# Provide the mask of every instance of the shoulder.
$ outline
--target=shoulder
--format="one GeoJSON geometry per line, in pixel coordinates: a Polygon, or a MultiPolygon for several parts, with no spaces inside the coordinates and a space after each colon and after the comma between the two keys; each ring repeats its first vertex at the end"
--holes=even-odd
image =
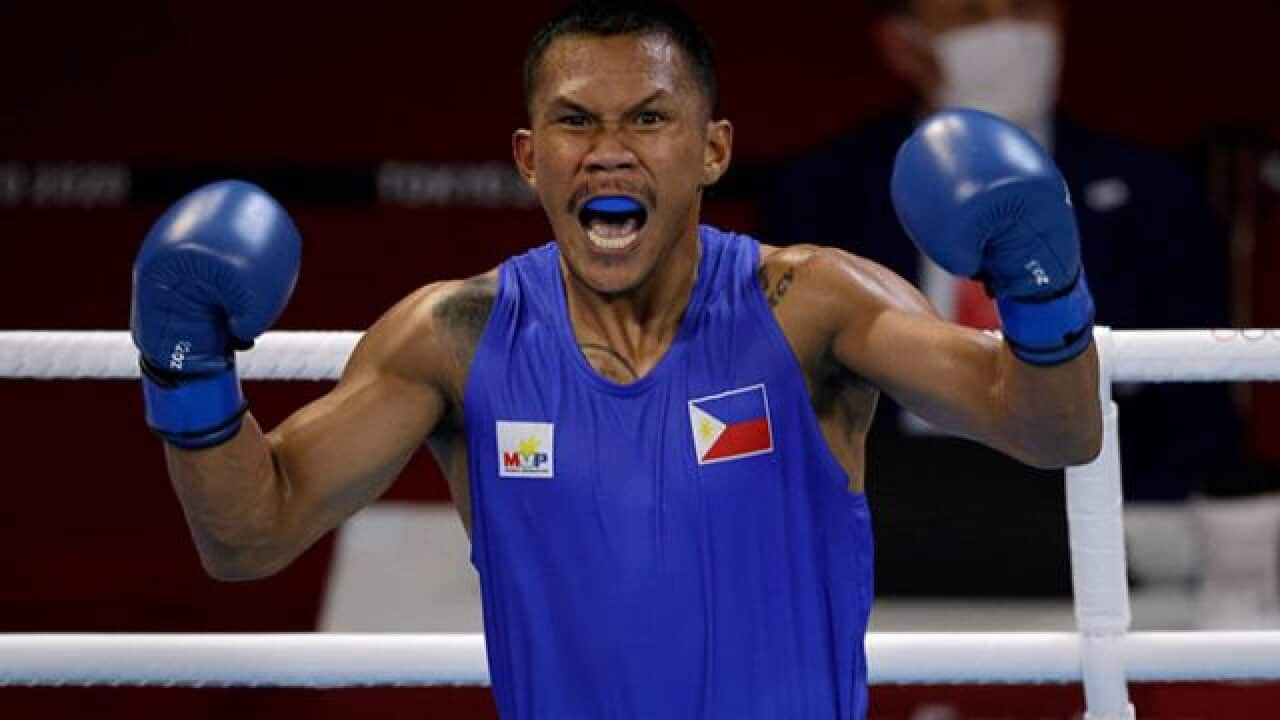
{"type": "Polygon", "coordinates": [[[841,316],[855,309],[869,310],[893,308],[935,314],[932,308],[917,289],[901,276],[873,261],[845,250],[817,245],[772,246],[761,243],[758,281],[771,306],[778,308],[787,297],[800,301],[812,310],[829,310],[831,315],[841,316]]]}
{"type": "Polygon", "coordinates": [[[938,314],[919,291],[899,275],[873,261],[839,249],[814,245],[799,245],[782,248],[762,245],[758,281],[779,326],[802,366],[808,371],[823,367],[837,343],[867,336],[886,312],[894,311],[932,318],[938,314]]]}
{"type": "Polygon", "coordinates": [[[393,374],[410,381],[434,385],[453,396],[459,390],[496,298],[498,272],[493,270],[470,278],[437,282],[421,287],[398,302],[371,326],[360,342],[348,367],[348,372],[372,372],[393,374]]]}
{"type": "Polygon", "coordinates": [[[425,307],[429,308],[433,328],[449,336],[477,341],[486,324],[497,295],[498,283],[498,272],[495,270],[463,280],[440,283],[431,288],[423,299],[425,307]]]}

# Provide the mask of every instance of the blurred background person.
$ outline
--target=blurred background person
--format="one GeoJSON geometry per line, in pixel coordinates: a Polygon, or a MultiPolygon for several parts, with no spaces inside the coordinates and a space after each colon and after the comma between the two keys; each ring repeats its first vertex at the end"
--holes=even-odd
{"type": "MultiPolygon", "coordinates": [[[[835,244],[879,262],[916,282],[943,315],[979,328],[996,329],[999,321],[979,282],[949,277],[906,243],[889,200],[889,176],[894,154],[920,117],[942,107],[972,106],[1012,119],[1052,151],[1069,184],[1078,217],[1085,261],[1101,324],[1123,329],[1230,327],[1228,226],[1210,210],[1203,187],[1190,173],[1167,158],[1092,130],[1056,111],[1067,4],[1053,0],[888,0],[880,3],[872,34],[885,65],[915,90],[914,104],[872,119],[787,164],[764,204],[761,234],[768,242],[835,244]]],[[[1209,625],[1271,624],[1277,616],[1276,570],[1280,508],[1273,496],[1254,492],[1267,484],[1245,477],[1240,459],[1240,422],[1226,385],[1146,384],[1116,387],[1124,429],[1121,440],[1131,574],[1141,584],[1186,586],[1196,563],[1195,526],[1204,542],[1200,622],[1209,625]],[[1195,523],[1189,522],[1183,501],[1192,496],[1195,523]]],[[[1015,488],[1039,475],[960,441],[933,437],[929,428],[885,401],[877,428],[882,441],[874,445],[871,488],[944,479],[939,463],[959,478],[1001,476],[1013,493],[999,506],[963,521],[967,545],[1025,511],[1015,488]]],[[[916,548],[919,519],[896,514],[891,489],[877,508],[885,522],[907,525],[891,535],[916,548]]],[[[1026,591],[1036,594],[1060,591],[1069,571],[1061,561],[1030,581],[1026,591]]],[[[1034,530],[1034,510],[1028,532],[1058,533],[1053,522],[1034,530]]],[[[915,590],[888,576],[889,589],[915,590]]],[[[927,491],[947,493],[934,484],[927,491]]]]}

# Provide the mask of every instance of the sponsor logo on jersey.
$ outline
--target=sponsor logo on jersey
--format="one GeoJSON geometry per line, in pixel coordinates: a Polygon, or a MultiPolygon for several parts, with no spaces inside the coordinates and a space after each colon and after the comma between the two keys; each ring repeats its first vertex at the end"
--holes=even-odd
{"type": "Polygon", "coordinates": [[[554,423],[497,421],[496,428],[499,469],[499,477],[536,477],[549,478],[554,476],[554,423]]]}

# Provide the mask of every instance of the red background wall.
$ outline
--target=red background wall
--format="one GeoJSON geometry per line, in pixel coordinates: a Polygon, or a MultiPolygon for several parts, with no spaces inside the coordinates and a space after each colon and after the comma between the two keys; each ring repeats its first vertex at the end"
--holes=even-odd
{"type": "MultiPolygon", "coordinates": [[[[11,3],[0,9],[0,66],[6,69],[0,108],[0,157],[23,159],[417,159],[442,160],[507,159],[507,134],[522,118],[518,67],[528,35],[557,2],[367,3],[356,5],[238,3],[194,4],[153,0],[108,6],[11,3]]],[[[1267,0],[1233,0],[1215,4],[1093,0],[1072,2],[1063,104],[1097,127],[1158,144],[1183,142],[1205,126],[1239,122],[1280,132],[1280,103],[1274,91],[1273,44],[1280,8],[1267,0]]],[[[720,55],[725,113],[738,123],[740,156],[777,157],[810,144],[898,98],[901,90],[879,66],[866,34],[867,13],[862,2],[822,3],[707,0],[687,3],[701,19],[720,55]]]]}
{"type": "MultiPolygon", "coordinates": [[[[0,163],[67,161],[305,165],[401,160],[439,163],[507,160],[509,132],[523,121],[518,68],[527,36],[556,3],[243,4],[152,2],[100,4],[10,3],[0,7],[0,163]]],[[[203,577],[164,472],[157,441],[144,432],[136,385],[117,382],[1,382],[5,500],[0,505],[0,631],[267,631],[312,629],[330,550],[327,539],[275,579],[240,585],[217,584],[203,577]]],[[[1280,139],[1280,105],[1272,72],[1280,5],[1264,0],[1188,4],[1140,0],[1072,3],[1063,106],[1098,129],[1171,150],[1194,142],[1212,127],[1247,127],[1280,139]]],[[[738,126],[737,158],[746,163],[781,159],[903,99],[906,91],[879,66],[869,41],[867,11],[860,2],[810,4],[709,0],[690,4],[718,45],[725,112],[738,126]]],[[[301,281],[281,329],[360,329],[409,290],[431,280],[476,272],[547,236],[538,211],[301,206],[292,208],[307,241],[301,281]]],[[[127,325],[130,265],[140,237],[161,208],[147,203],[95,209],[45,208],[20,203],[0,209],[0,328],[122,329],[127,325]]],[[[339,718],[377,714],[452,718],[492,712],[484,691],[355,691],[344,693],[241,691],[0,690],[0,717],[94,713],[101,717],[253,715],[284,711],[339,718]]],[[[1007,711],[1065,718],[1080,705],[1078,688],[1061,690],[880,690],[876,702],[884,717],[898,717],[940,692],[970,713],[1007,711]]],[[[1206,717],[1234,702],[1261,702],[1268,688],[1224,691],[1153,686],[1142,690],[1148,707],[1184,706],[1161,717],[1206,717]]],[[[256,384],[250,387],[256,413],[268,425],[325,389],[324,384],[256,384]]],[[[397,497],[443,499],[445,490],[429,460],[418,458],[392,492],[397,497]]],[[[748,229],[753,215],[749,203],[720,201],[707,210],[713,220],[748,229]]]]}

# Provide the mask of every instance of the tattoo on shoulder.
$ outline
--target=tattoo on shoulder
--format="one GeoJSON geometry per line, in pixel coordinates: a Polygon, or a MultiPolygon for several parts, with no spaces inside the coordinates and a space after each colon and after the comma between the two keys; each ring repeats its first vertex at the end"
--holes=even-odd
{"type": "Polygon", "coordinates": [[[795,271],[794,267],[787,267],[777,279],[777,282],[771,285],[769,276],[765,267],[761,266],[758,272],[758,282],[762,291],[765,295],[770,307],[776,307],[787,293],[794,281],[795,271]]]}
{"type": "Polygon", "coordinates": [[[496,296],[497,286],[495,278],[481,277],[466,281],[437,304],[433,311],[433,317],[456,339],[460,358],[465,365],[469,365],[490,315],[496,296]]]}

